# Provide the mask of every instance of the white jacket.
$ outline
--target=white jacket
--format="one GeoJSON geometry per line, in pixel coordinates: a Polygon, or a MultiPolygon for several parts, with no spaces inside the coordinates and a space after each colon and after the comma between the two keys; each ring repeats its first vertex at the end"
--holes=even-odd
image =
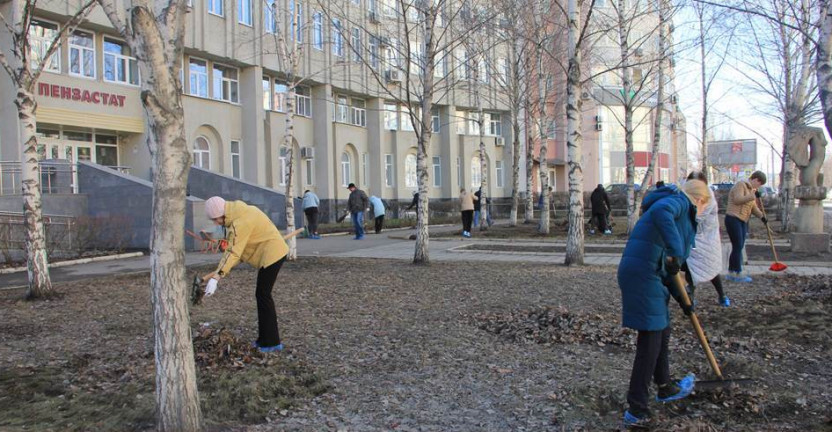
{"type": "Polygon", "coordinates": [[[698,225],[695,240],[695,245],[687,261],[694,283],[709,282],[723,271],[722,246],[719,228],[718,213],[718,204],[711,190],[711,199],[707,207],[697,218],[698,225]]]}

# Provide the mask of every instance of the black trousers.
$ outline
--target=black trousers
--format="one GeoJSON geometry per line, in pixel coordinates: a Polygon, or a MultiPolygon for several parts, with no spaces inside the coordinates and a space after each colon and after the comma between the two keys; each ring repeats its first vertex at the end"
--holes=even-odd
{"type": "Polygon", "coordinates": [[[308,230],[310,235],[314,235],[317,234],[318,218],[318,207],[310,207],[304,210],[308,223],[308,230]]]}
{"type": "Polygon", "coordinates": [[[606,214],[604,213],[593,213],[593,217],[595,220],[599,231],[603,232],[606,231],[607,227],[606,220],[606,214]]]}
{"type": "Polygon", "coordinates": [[[473,219],[474,210],[462,210],[461,213],[463,227],[463,231],[470,232],[473,219]]]}
{"type": "Polygon", "coordinates": [[[671,330],[670,325],[662,331],[638,331],[637,342],[637,349],[627,395],[630,412],[638,416],[649,415],[648,397],[651,378],[657,385],[663,385],[670,382],[668,347],[671,330]]]}
{"type": "Polygon", "coordinates": [[[375,233],[378,234],[382,231],[384,220],[384,215],[380,215],[382,216],[375,217],[374,222],[375,220],[375,233]]]}
{"type": "Polygon", "coordinates": [[[258,319],[259,335],[257,341],[258,346],[263,347],[271,347],[280,344],[280,338],[275,308],[272,293],[273,288],[278,274],[285,260],[285,257],[275,263],[265,268],[260,268],[257,275],[256,296],[258,315],[258,319]]]}

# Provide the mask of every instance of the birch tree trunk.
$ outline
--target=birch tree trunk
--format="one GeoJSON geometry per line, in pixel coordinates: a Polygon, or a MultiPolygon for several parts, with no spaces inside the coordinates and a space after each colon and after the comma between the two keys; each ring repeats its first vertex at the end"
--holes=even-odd
{"type": "Polygon", "coordinates": [[[707,157],[708,153],[707,149],[708,117],[709,102],[708,104],[708,85],[705,42],[706,40],[704,16],[704,5],[697,4],[699,33],[701,91],[701,107],[702,111],[701,120],[701,130],[700,134],[701,138],[700,143],[701,171],[710,182],[711,179],[707,157]]]}
{"type": "Polygon", "coordinates": [[[36,121],[35,114],[37,106],[33,94],[24,87],[18,87],[16,102],[21,129],[21,140],[24,144],[23,149],[22,179],[21,183],[23,200],[24,216],[26,227],[25,239],[28,279],[26,298],[30,299],[50,297],[53,293],[48,263],[46,238],[42,215],[39,162],[44,157],[39,153],[36,132],[36,121]]]}
{"type": "MultiPolygon", "coordinates": [[[[479,231],[487,231],[487,207],[486,203],[487,197],[487,174],[488,166],[484,141],[484,115],[481,102],[479,102],[479,120],[480,125],[479,129],[479,141],[480,163],[481,176],[480,189],[480,195],[479,200],[480,210],[479,231]]],[[[478,95],[478,101],[481,99],[478,95]]]]}
{"type": "MultiPolygon", "coordinates": [[[[830,15],[830,0],[819,0],[820,18],[819,38],[817,46],[816,61],[816,73],[824,123],[827,133],[832,133],[832,15],[830,15]]],[[[827,173],[827,175],[832,175],[832,173],[827,173]]]]}
{"type": "Polygon", "coordinates": [[[187,296],[187,280],[184,256],[185,194],[191,158],[185,135],[180,76],[186,4],[184,0],[172,0],[168,3],[152,4],[137,0],[128,11],[129,27],[123,24],[112,0],[99,0],[112,24],[122,35],[139,61],[141,79],[141,97],[146,115],[148,142],[153,168],[153,209],[150,244],[151,286],[151,298],[154,323],[154,344],[156,372],[156,403],[157,429],[161,431],[198,431],[202,429],[202,416],[197,389],[187,296]]]}
{"type": "Polygon", "coordinates": [[[510,214],[509,225],[512,227],[517,226],[519,199],[520,177],[520,154],[521,150],[520,141],[520,123],[518,117],[517,109],[512,109],[511,117],[512,117],[513,138],[512,149],[513,153],[512,188],[512,205],[510,214]]]}
{"type": "MultiPolygon", "coordinates": [[[[286,206],[287,231],[291,233],[295,230],[295,213],[294,190],[295,175],[294,150],[294,115],[296,107],[295,101],[296,87],[293,82],[288,88],[288,92],[286,104],[287,110],[285,123],[284,144],[288,150],[287,156],[288,164],[288,177],[286,181],[286,190],[285,194],[286,206]]],[[[297,236],[288,239],[289,251],[287,255],[287,260],[292,261],[297,260],[297,236]]]]}
{"type": "Polygon", "coordinates": [[[567,55],[568,59],[567,80],[567,103],[566,107],[567,121],[567,155],[569,191],[569,207],[567,240],[565,261],[566,265],[582,265],[584,261],[584,217],[582,157],[582,139],[581,80],[581,59],[579,30],[581,26],[580,8],[577,0],[568,0],[567,12],[568,16],[568,30],[567,55]]]}
{"type": "Polygon", "coordinates": [[[546,80],[542,68],[543,68],[542,57],[543,53],[539,44],[537,53],[538,59],[538,119],[537,123],[538,135],[540,143],[539,166],[539,174],[542,196],[538,228],[538,232],[547,236],[550,230],[549,199],[548,184],[549,186],[548,171],[548,151],[547,138],[545,129],[547,93],[546,88],[546,80]]]}
{"type": "MultiPolygon", "coordinates": [[[[525,209],[524,220],[524,224],[532,223],[534,218],[533,214],[534,208],[533,179],[534,159],[533,161],[534,145],[534,141],[530,134],[527,134],[526,139],[526,171],[525,175],[526,185],[525,209]]],[[[526,112],[531,112],[530,104],[526,103],[526,112]]]]}
{"type": "Polygon", "coordinates": [[[629,33],[629,28],[632,24],[632,20],[625,18],[625,0],[618,0],[617,11],[617,18],[619,43],[621,62],[622,89],[621,93],[624,116],[623,120],[625,145],[627,196],[627,233],[631,233],[638,219],[638,212],[635,194],[635,169],[633,135],[633,106],[635,97],[633,93],[632,71],[630,66],[631,56],[628,39],[629,33]]]}

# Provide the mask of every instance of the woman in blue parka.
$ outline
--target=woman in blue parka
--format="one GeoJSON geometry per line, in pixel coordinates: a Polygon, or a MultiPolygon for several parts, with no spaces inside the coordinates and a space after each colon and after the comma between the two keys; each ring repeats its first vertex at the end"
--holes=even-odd
{"type": "MultiPolygon", "coordinates": [[[[668,355],[670,328],[669,298],[677,294],[671,282],[692,249],[696,232],[696,215],[704,209],[711,198],[706,184],[698,180],[690,180],[680,189],[673,185],[661,186],[644,198],[641,216],[630,235],[618,268],[618,282],[622,297],[622,317],[624,326],[638,331],[637,350],[627,396],[629,407],[624,416],[624,424],[629,425],[644,423],[649,419],[648,395],[651,377],[658,387],[657,400],[662,402],[684,398],[693,390],[694,376],[690,375],[679,381],[671,382],[668,355]]],[[[691,309],[683,306],[685,313],[690,315],[691,309]]]]}

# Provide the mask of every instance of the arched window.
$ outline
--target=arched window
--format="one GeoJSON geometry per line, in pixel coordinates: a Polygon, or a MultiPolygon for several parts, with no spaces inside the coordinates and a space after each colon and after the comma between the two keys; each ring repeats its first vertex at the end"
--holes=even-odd
{"type": "Polygon", "coordinates": [[[481,161],[479,156],[474,156],[471,160],[471,187],[477,188],[481,186],[482,178],[481,161]]]}
{"type": "Polygon", "coordinates": [[[279,152],[279,185],[284,186],[287,184],[288,178],[289,161],[288,158],[288,148],[285,146],[281,146],[279,152]]]}
{"type": "Polygon", "coordinates": [[[343,152],[341,158],[342,178],[341,176],[342,181],[342,185],[346,187],[351,181],[351,160],[350,156],[348,152],[343,152]]]}
{"type": "Polygon", "coordinates": [[[416,155],[408,154],[405,158],[405,164],[404,168],[405,174],[405,186],[409,188],[413,187],[417,187],[417,164],[416,155]]]}
{"type": "Polygon", "coordinates": [[[197,167],[209,170],[211,169],[210,162],[210,146],[208,140],[204,137],[201,136],[196,138],[193,149],[194,154],[193,161],[193,165],[197,167]]]}

